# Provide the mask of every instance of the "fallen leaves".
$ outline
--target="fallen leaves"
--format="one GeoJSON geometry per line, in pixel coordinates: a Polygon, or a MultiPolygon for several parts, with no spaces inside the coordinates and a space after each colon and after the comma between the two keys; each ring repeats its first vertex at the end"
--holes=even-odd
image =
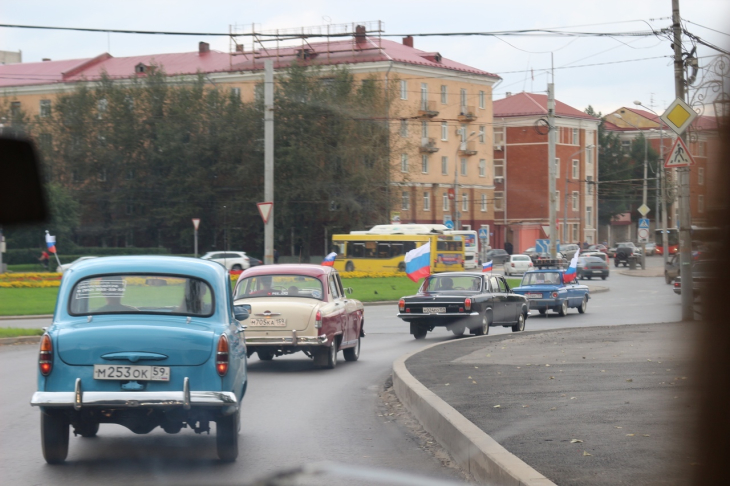
{"type": "Polygon", "coordinates": [[[571,439],[570,443],[583,443],[583,440],[577,439],[571,439]]]}
{"type": "Polygon", "coordinates": [[[501,408],[501,405],[497,404],[499,405],[496,405],[492,408],[501,408]]]}
{"type": "Polygon", "coordinates": [[[626,382],[633,382],[633,379],[627,379],[626,382]]]}
{"type": "Polygon", "coordinates": [[[588,451],[583,451],[583,456],[591,456],[593,455],[587,452],[588,451]]]}

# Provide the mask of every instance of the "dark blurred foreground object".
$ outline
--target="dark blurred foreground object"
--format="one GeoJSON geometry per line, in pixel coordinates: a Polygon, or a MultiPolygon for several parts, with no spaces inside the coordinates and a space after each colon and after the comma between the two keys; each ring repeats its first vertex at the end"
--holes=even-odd
{"type": "Polygon", "coordinates": [[[0,137],[0,225],[43,223],[48,219],[48,212],[41,181],[40,162],[32,143],[27,140],[15,138],[0,137]]]}

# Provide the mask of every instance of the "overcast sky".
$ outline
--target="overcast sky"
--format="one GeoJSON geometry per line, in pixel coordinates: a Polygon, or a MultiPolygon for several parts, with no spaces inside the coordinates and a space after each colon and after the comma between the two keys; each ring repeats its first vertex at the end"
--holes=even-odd
{"type": "MultiPolygon", "coordinates": [[[[354,2],[339,0],[282,1],[176,0],[62,1],[6,0],[0,10],[0,23],[49,26],[191,32],[228,32],[230,24],[247,25],[256,23],[258,30],[382,20],[387,34],[410,34],[444,32],[478,32],[544,28],[592,32],[622,32],[655,30],[671,26],[671,0],[620,0],[604,1],[582,0],[445,1],[377,0],[354,2]]],[[[445,57],[500,75],[504,79],[495,89],[495,99],[504,97],[506,92],[545,92],[552,51],[554,58],[556,98],[580,110],[589,105],[605,113],[638,100],[660,112],[674,99],[674,91],[671,43],[667,39],[655,37],[548,38],[544,37],[458,37],[415,37],[415,47],[427,51],[438,51],[445,57]]],[[[0,28],[0,50],[23,51],[23,62],[37,62],[44,58],[56,60],[92,57],[107,51],[115,57],[150,54],[195,51],[200,40],[209,42],[213,49],[228,52],[229,44],[227,37],[162,36],[71,32],[0,28]]],[[[716,45],[730,48],[730,25],[730,0],[680,0],[680,12],[690,32],[716,45]]],[[[717,52],[698,45],[701,67],[717,52]]]]}

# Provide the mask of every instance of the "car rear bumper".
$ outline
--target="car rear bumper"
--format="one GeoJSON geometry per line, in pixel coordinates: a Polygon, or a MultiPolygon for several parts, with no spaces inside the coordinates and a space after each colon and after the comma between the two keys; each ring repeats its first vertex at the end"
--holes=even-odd
{"type": "Polygon", "coordinates": [[[260,345],[275,346],[323,346],[327,344],[328,340],[326,335],[312,336],[298,336],[296,331],[291,331],[291,335],[269,336],[248,336],[244,339],[247,346],[256,346],[260,345]]]}
{"type": "Polygon", "coordinates": [[[234,411],[238,406],[238,400],[233,392],[197,391],[190,391],[188,378],[185,378],[183,390],[179,391],[152,392],[136,391],[115,392],[83,391],[81,380],[77,378],[74,392],[37,392],[32,395],[31,406],[50,407],[72,407],[76,410],[89,407],[120,408],[181,407],[186,410],[195,407],[231,407],[234,411]]]}
{"type": "Polygon", "coordinates": [[[435,321],[452,321],[455,319],[462,319],[472,317],[477,317],[481,314],[477,312],[472,312],[468,313],[445,313],[423,314],[399,313],[395,316],[407,322],[422,321],[427,321],[431,320],[435,321]]]}

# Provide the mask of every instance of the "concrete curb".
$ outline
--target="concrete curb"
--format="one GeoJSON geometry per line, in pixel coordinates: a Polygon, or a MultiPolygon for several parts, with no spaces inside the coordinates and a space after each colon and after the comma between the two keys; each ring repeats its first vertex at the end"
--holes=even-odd
{"type": "Polygon", "coordinates": [[[601,293],[610,291],[610,288],[606,287],[596,286],[589,286],[589,292],[592,293],[601,293]]]}
{"type": "Polygon", "coordinates": [[[0,316],[0,320],[14,320],[29,319],[33,319],[52,318],[54,314],[48,314],[44,315],[35,315],[13,316],[0,316]]]}
{"type": "Polygon", "coordinates": [[[450,343],[447,341],[422,348],[399,358],[393,363],[393,384],[396,395],[404,405],[419,421],[423,426],[450,454],[455,461],[476,479],[485,483],[515,486],[555,486],[555,484],[502,446],[412,376],[404,363],[412,356],[433,347],[450,343]]]}
{"type": "Polygon", "coordinates": [[[21,344],[32,344],[37,343],[41,340],[41,336],[18,336],[20,337],[6,338],[0,338],[0,346],[4,345],[21,344]]]}
{"type": "Polygon", "coordinates": [[[647,270],[640,270],[626,270],[618,271],[619,274],[628,276],[637,277],[650,277],[659,278],[664,277],[664,270],[660,268],[660,273],[658,274],[649,273],[647,270]],[[643,273],[636,273],[641,272],[643,273]]]}

